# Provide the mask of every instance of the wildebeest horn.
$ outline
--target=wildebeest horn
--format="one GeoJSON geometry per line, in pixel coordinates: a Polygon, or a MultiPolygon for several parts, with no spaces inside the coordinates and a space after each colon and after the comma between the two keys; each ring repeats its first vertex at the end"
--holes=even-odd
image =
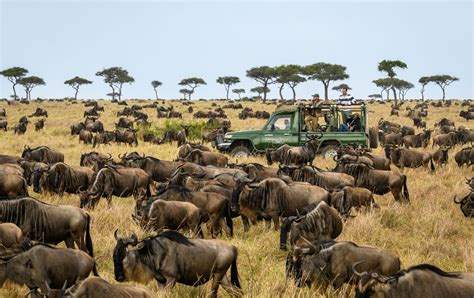
{"type": "Polygon", "coordinates": [[[134,232],[130,238],[131,242],[130,244],[134,245],[138,243],[138,238],[136,234],[134,232]]]}
{"type": "Polygon", "coordinates": [[[114,233],[114,237],[117,242],[120,238],[118,236],[118,229],[116,229],[114,233]]]}
{"type": "Polygon", "coordinates": [[[462,198],[461,201],[457,201],[456,198],[458,196],[455,195],[453,199],[454,203],[459,204],[462,202],[462,198]]]}
{"type": "Polygon", "coordinates": [[[48,294],[51,290],[51,289],[48,282],[45,280],[46,290],[47,288],[48,294]]]}
{"type": "Polygon", "coordinates": [[[110,160],[112,159],[112,155],[109,153],[108,152],[109,157],[105,159],[110,160]]]}
{"type": "Polygon", "coordinates": [[[353,263],[352,267],[352,271],[354,275],[361,277],[363,276],[365,272],[361,273],[356,270],[356,268],[359,264],[367,262],[368,261],[361,261],[353,263]]]}
{"type": "Polygon", "coordinates": [[[62,291],[66,291],[65,290],[67,286],[67,281],[66,279],[61,289],[62,291]]]}
{"type": "Polygon", "coordinates": [[[309,245],[307,253],[304,254],[315,254],[317,249],[316,249],[315,245],[310,242],[309,240],[304,237],[301,237],[302,240],[308,245],[309,245]]]}
{"type": "Polygon", "coordinates": [[[124,155],[121,156],[120,152],[118,155],[119,160],[120,158],[121,160],[123,156],[126,156],[124,155]]]}

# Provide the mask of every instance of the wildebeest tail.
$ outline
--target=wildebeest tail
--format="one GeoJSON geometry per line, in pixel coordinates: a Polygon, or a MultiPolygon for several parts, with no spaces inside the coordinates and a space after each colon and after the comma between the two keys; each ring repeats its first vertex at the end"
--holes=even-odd
{"type": "Polygon", "coordinates": [[[235,254],[234,258],[232,262],[231,269],[231,284],[240,289],[241,287],[238,274],[237,263],[237,251],[235,248],[235,254]]]}
{"type": "Polygon", "coordinates": [[[91,257],[94,257],[93,250],[93,245],[90,233],[90,223],[91,219],[89,214],[87,212],[86,215],[87,220],[86,227],[86,232],[85,236],[86,244],[86,248],[88,252],[91,257]]]}
{"type": "Polygon", "coordinates": [[[430,168],[433,173],[435,171],[435,167],[433,162],[433,158],[431,158],[430,161],[430,168]]]}
{"type": "Polygon", "coordinates": [[[23,181],[23,186],[20,193],[18,195],[22,197],[29,197],[28,190],[28,185],[26,179],[23,178],[22,183],[23,181]]]}
{"type": "Polygon", "coordinates": [[[224,200],[226,201],[225,206],[225,215],[226,223],[230,229],[230,235],[232,238],[233,234],[233,228],[232,213],[231,209],[230,202],[229,200],[224,200]]]}
{"type": "Polygon", "coordinates": [[[409,192],[407,186],[407,179],[406,175],[402,175],[403,183],[403,194],[406,200],[409,201],[409,192]]]}

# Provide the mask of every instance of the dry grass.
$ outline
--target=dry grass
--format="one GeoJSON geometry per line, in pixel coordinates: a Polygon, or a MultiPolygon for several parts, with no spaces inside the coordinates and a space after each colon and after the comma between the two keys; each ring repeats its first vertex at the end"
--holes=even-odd
{"type": "MultiPolygon", "coordinates": [[[[363,245],[369,245],[389,249],[400,256],[403,267],[425,262],[435,264],[446,270],[474,271],[474,221],[464,218],[458,206],[451,201],[454,193],[464,193],[468,190],[463,178],[472,176],[472,169],[459,169],[452,159],[455,151],[451,151],[449,164],[432,174],[424,169],[406,169],[411,200],[410,204],[396,204],[390,194],[376,197],[381,206],[380,210],[359,214],[345,223],[344,230],[338,240],[348,240],[363,245]]],[[[236,219],[236,231],[234,239],[225,239],[239,248],[239,271],[244,294],[249,297],[264,296],[297,296],[322,295],[332,297],[346,296],[352,290],[346,286],[338,292],[328,289],[326,293],[320,293],[313,289],[299,289],[285,280],[285,253],[279,250],[278,233],[274,231],[265,231],[263,223],[252,227],[249,233],[243,233],[241,221],[236,219]]],[[[78,137],[69,135],[69,126],[80,121],[85,108],[81,104],[59,103],[49,103],[9,106],[1,101],[0,106],[7,109],[10,127],[23,115],[30,115],[39,106],[47,109],[49,114],[44,131],[36,133],[30,123],[27,134],[15,137],[12,131],[0,133],[0,154],[20,155],[24,146],[47,145],[64,153],[66,163],[78,166],[80,154],[93,150],[89,147],[78,143],[78,137]]],[[[118,228],[123,233],[135,232],[140,236],[144,235],[131,219],[133,199],[114,198],[114,207],[108,208],[103,200],[95,210],[90,212],[93,218],[92,233],[100,275],[110,281],[114,282],[112,255],[114,244],[113,231],[118,228]]],[[[174,159],[177,154],[176,145],[151,145],[141,142],[138,148],[116,145],[100,147],[97,151],[111,154],[116,158],[118,154],[136,150],[141,153],[169,160],[174,159]]],[[[156,283],[152,282],[147,285],[157,296],[187,297],[194,296],[204,296],[209,289],[209,285],[196,288],[178,285],[172,290],[158,290],[156,283]]],[[[460,125],[472,128],[472,124],[457,116],[461,108],[459,104],[448,108],[429,108],[428,126],[432,127],[434,122],[443,117],[448,117],[460,125]]],[[[371,105],[370,126],[374,126],[380,117],[412,126],[411,120],[405,117],[389,117],[389,105],[371,105]]],[[[234,130],[260,128],[265,121],[256,119],[239,120],[235,110],[227,110],[234,130]]],[[[39,195],[30,190],[33,197],[55,204],[79,205],[78,195],[68,195],[63,197],[39,195]]],[[[112,129],[116,113],[123,107],[107,102],[101,102],[106,110],[100,119],[104,122],[106,129],[112,129]]],[[[0,297],[22,297],[28,290],[24,287],[0,288],[0,297]]],[[[244,103],[244,106],[251,106],[255,109],[273,111],[275,106],[269,105],[244,103]]],[[[185,122],[193,119],[181,103],[174,103],[175,108],[183,113],[185,122]]],[[[323,168],[332,167],[334,162],[317,157],[314,163],[323,168]]],[[[157,119],[155,110],[147,109],[151,121],[158,126],[163,124],[164,119],[157,119]]],[[[207,102],[196,102],[194,110],[211,108],[211,104],[207,102]]],[[[251,157],[251,161],[265,163],[263,157],[251,157]]],[[[381,150],[377,148],[376,153],[382,154],[381,150]]]]}

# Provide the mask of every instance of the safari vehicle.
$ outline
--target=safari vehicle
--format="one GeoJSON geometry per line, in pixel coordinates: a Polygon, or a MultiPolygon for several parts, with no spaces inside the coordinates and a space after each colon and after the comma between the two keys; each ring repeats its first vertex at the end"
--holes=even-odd
{"type": "MultiPolygon", "coordinates": [[[[300,106],[283,106],[275,111],[261,130],[250,130],[229,132],[226,134],[217,138],[216,146],[219,151],[229,153],[234,156],[239,157],[247,157],[252,154],[264,153],[268,149],[273,149],[277,148],[283,144],[287,144],[291,146],[298,146],[302,145],[312,136],[320,137],[320,141],[318,151],[323,157],[328,158],[335,155],[337,146],[342,145],[357,145],[363,147],[368,147],[369,143],[368,110],[366,104],[361,104],[346,106],[332,104],[319,106],[319,127],[316,131],[312,131],[307,128],[304,121],[309,112],[308,107],[300,106]],[[342,111],[350,112],[352,114],[358,113],[360,115],[361,127],[360,131],[342,132],[339,129],[342,123],[342,111]]],[[[372,148],[378,144],[370,144],[372,148]]]]}

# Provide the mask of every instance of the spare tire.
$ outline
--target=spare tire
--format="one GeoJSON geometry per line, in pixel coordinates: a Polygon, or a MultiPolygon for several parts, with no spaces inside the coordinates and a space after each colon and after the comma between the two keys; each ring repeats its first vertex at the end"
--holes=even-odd
{"type": "Polygon", "coordinates": [[[376,127],[373,127],[369,128],[369,144],[370,148],[374,149],[378,147],[378,130],[376,127]]]}

